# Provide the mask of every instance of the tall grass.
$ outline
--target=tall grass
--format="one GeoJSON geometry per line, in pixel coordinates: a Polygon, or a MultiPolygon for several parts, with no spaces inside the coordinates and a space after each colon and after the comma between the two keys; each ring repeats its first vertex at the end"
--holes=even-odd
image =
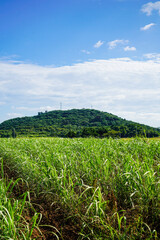
{"type": "Polygon", "coordinates": [[[28,203],[26,200],[28,194],[27,192],[20,196],[20,199],[15,199],[13,196],[13,192],[14,188],[18,183],[18,182],[22,180],[20,178],[15,181],[11,180],[8,183],[4,177],[3,166],[3,161],[1,158],[1,165],[0,192],[0,239],[8,240],[29,240],[33,239],[32,236],[33,231],[35,228],[38,230],[37,220],[39,220],[39,216],[36,212],[34,215],[31,219],[30,223],[28,223],[24,217],[23,213],[28,203]]]}
{"type": "Polygon", "coordinates": [[[129,141],[108,139],[96,139],[92,138],[86,139],[71,139],[51,138],[37,139],[0,139],[0,155],[4,158],[6,163],[16,175],[28,182],[30,189],[38,195],[43,195],[50,200],[59,202],[64,208],[68,210],[72,219],[80,219],[81,223],[80,239],[146,239],[157,239],[157,234],[160,234],[159,228],[160,214],[160,141],[149,141],[145,139],[134,139],[129,141]]]}

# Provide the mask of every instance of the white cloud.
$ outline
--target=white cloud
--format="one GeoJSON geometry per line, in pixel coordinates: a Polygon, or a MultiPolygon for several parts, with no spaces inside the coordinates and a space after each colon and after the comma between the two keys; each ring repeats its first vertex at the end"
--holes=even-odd
{"type": "Polygon", "coordinates": [[[145,31],[150,29],[151,27],[157,25],[155,23],[151,23],[146,25],[145,26],[140,28],[141,31],[145,31]]]}
{"type": "MultiPolygon", "coordinates": [[[[6,102],[5,113],[8,108],[9,115],[5,118],[11,117],[37,114],[38,111],[42,111],[56,109],[60,109],[60,101],[63,105],[63,109],[76,108],[89,108],[92,104],[93,108],[116,114],[126,118],[127,119],[134,115],[132,120],[154,126],[160,126],[156,116],[159,114],[160,106],[160,62],[158,62],[153,58],[148,61],[134,61],[128,58],[117,59],[97,60],[76,64],[71,66],[53,67],[47,67],[30,64],[15,64],[4,62],[0,62],[0,88],[1,102],[6,102]],[[10,110],[13,105],[14,107],[12,115],[10,110]],[[152,117],[150,118],[148,114],[152,114],[152,117]],[[129,115],[132,111],[133,115],[129,115]],[[143,118],[141,115],[143,112],[143,118]]],[[[1,110],[1,120],[3,113],[1,110]]]]}
{"type": "Polygon", "coordinates": [[[87,50],[81,50],[81,52],[87,54],[87,55],[92,54],[87,50]]]}
{"type": "MultiPolygon", "coordinates": [[[[122,116],[122,118],[128,119],[129,120],[134,121],[136,122],[138,117],[139,121],[139,123],[142,123],[143,124],[147,118],[150,120],[150,124],[152,122],[154,122],[156,127],[159,127],[160,126],[159,121],[160,117],[160,113],[154,113],[152,112],[148,113],[150,112],[146,113],[142,112],[137,113],[133,111],[134,112],[130,111],[117,111],[116,114],[122,116]]],[[[148,125],[150,125],[149,122],[148,125]]]]}
{"type": "Polygon", "coordinates": [[[22,117],[23,115],[19,113],[9,113],[7,114],[10,120],[12,118],[22,117]]]}
{"type": "Polygon", "coordinates": [[[123,58],[113,58],[108,60],[113,61],[118,61],[131,62],[133,60],[131,58],[125,57],[123,58]]]}
{"type": "Polygon", "coordinates": [[[28,107],[23,106],[19,107],[13,107],[13,109],[21,110],[30,111],[37,111],[35,112],[42,111],[51,111],[55,109],[53,106],[48,106],[34,107],[28,107]]]}
{"type": "Polygon", "coordinates": [[[141,9],[142,12],[146,13],[147,16],[150,16],[154,10],[157,10],[160,16],[160,1],[158,1],[156,2],[152,3],[154,2],[150,2],[148,3],[143,5],[141,9]]]}
{"type": "Polygon", "coordinates": [[[117,45],[122,44],[123,45],[128,43],[130,41],[126,40],[123,40],[118,39],[108,42],[109,48],[110,49],[114,49],[117,45]]]}
{"type": "Polygon", "coordinates": [[[124,49],[124,51],[136,51],[136,49],[137,48],[133,47],[126,46],[124,49]]]}
{"type": "Polygon", "coordinates": [[[157,62],[160,62],[160,53],[146,53],[148,54],[144,54],[143,56],[148,59],[151,60],[153,60],[157,62]]]}
{"type": "Polygon", "coordinates": [[[102,46],[104,43],[103,41],[99,40],[94,46],[94,48],[98,48],[102,46]]]}

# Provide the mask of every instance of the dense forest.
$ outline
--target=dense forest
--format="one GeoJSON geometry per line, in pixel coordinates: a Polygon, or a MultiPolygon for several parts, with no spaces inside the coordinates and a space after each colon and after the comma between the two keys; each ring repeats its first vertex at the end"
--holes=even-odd
{"type": "Polygon", "coordinates": [[[112,114],[96,110],[90,109],[74,109],[70,110],[57,110],[43,113],[39,111],[38,116],[17,118],[8,120],[0,124],[0,137],[20,137],[24,136],[33,137],[57,137],[88,137],[90,136],[103,138],[104,137],[111,137],[115,138],[120,137],[133,137],[137,136],[154,137],[160,136],[160,129],[152,127],[126,120],[112,114]]]}

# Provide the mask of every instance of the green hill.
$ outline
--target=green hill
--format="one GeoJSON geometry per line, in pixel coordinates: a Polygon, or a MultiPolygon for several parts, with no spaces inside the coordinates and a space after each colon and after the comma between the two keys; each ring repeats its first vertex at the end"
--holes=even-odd
{"type": "Polygon", "coordinates": [[[151,127],[141,124],[126,120],[112,114],[96,110],[90,109],[74,109],[62,111],[63,110],[57,110],[43,113],[39,112],[37,116],[17,118],[8,120],[0,124],[0,137],[23,136],[38,136],[49,136],[72,137],[86,137],[90,136],[101,137],[126,137],[143,136],[152,137],[160,135],[160,129],[151,127]]]}

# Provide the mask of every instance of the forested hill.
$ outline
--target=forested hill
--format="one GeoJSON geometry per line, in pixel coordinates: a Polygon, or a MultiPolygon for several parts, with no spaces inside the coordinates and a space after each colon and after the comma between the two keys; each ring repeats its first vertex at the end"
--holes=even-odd
{"type": "Polygon", "coordinates": [[[86,137],[90,136],[101,137],[125,137],[144,136],[151,137],[160,135],[160,129],[153,128],[148,126],[136,123],[123,119],[112,114],[96,110],[90,109],[73,109],[64,111],[58,110],[42,113],[41,111],[37,116],[17,118],[5,121],[0,124],[0,137],[23,136],[49,136],[72,137],[86,137]]]}

